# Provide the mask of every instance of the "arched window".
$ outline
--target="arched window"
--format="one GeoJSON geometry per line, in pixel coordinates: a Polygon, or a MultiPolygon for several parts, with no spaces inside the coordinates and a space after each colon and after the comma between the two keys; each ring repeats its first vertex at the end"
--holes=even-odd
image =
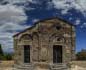
{"type": "Polygon", "coordinates": [[[57,24],[56,27],[57,30],[60,30],[61,29],[61,25],[59,24],[57,24]]]}
{"type": "Polygon", "coordinates": [[[57,36],[54,38],[54,42],[62,42],[63,41],[63,37],[59,36],[57,36]]]}
{"type": "Polygon", "coordinates": [[[52,26],[55,28],[57,29],[55,30],[60,30],[62,27],[63,26],[59,23],[56,23],[52,26]]]}
{"type": "Polygon", "coordinates": [[[61,37],[57,37],[57,41],[61,41],[63,39],[61,37]]]}
{"type": "Polygon", "coordinates": [[[32,38],[33,37],[29,34],[25,34],[21,36],[20,41],[25,40],[31,40],[32,38]]]}

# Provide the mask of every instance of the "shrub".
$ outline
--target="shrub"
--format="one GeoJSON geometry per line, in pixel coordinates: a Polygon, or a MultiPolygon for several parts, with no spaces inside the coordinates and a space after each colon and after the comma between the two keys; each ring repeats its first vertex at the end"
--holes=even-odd
{"type": "Polygon", "coordinates": [[[81,50],[81,51],[76,54],[77,61],[78,60],[86,60],[86,50],[84,49],[81,50]]]}

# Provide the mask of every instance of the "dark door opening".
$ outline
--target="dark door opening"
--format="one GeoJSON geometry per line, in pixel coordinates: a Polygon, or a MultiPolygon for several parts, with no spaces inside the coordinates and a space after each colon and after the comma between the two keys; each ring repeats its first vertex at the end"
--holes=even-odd
{"type": "Polygon", "coordinates": [[[62,63],[62,46],[58,45],[54,45],[53,48],[53,63],[62,63]]]}
{"type": "Polygon", "coordinates": [[[30,63],[30,45],[24,45],[24,62],[26,63],[30,63]]]}

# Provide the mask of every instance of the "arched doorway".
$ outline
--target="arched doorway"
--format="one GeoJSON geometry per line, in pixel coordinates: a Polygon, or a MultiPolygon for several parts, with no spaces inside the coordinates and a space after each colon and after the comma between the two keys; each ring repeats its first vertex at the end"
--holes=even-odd
{"type": "Polygon", "coordinates": [[[26,63],[30,63],[30,45],[24,45],[24,62],[26,63]]]}
{"type": "Polygon", "coordinates": [[[53,48],[53,63],[62,63],[62,46],[60,45],[54,45],[53,48]]]}

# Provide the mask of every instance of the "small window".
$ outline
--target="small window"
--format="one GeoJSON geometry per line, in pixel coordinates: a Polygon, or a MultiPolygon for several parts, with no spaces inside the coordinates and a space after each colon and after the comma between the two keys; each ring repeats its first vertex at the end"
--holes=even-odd
{"type": "Polygon", "coordinates": [[[57,38],[57,41],[61,41],[61,38],[57,38]]]}
{"type": "Polygon", "coordinates": [[[58,30],[62,29],[61,28],[61,25],[57,25],[56,28],[58,30]]]}
{"type": "Polygon", "coordinates": [[[58,43],[59,40],[61,42],[63,38],[59,36],[57,37],[55,37],[55,39],[58,43]]]}

